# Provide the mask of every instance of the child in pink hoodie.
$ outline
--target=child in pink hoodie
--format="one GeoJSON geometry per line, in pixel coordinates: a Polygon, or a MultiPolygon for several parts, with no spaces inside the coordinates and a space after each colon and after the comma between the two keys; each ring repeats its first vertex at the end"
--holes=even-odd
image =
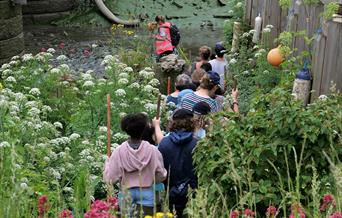
{"type": "MultiPolygon", "coordinates": [[[[104,180],[108,183],[115,183],[120,182],[121,186],[121,194],[126,201],[128,197],[131,202],[127,207],[130,207],[134,205],[142,206],[144,210],[144,215],[153,215],[154,195],[153,184],[164,181],[166,179],[167,173],[166,169],[164,168],[162,155],[157,148],[146,141],[142,141],[141,138],[144,130],[148,123],[148,119],[146,115],[142,113],[135,114],[131,114],[124,117],[121,122],[121,129],[131,137],[115,149],[110,158],[105,161],[104,180]]],[[[121,207],[126,207],[123,203],[121,198],[121,207]]]]}

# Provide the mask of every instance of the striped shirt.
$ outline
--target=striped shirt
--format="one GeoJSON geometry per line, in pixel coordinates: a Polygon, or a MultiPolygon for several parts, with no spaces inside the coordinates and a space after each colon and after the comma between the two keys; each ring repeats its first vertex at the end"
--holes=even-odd
{"type": "Polygon", "coordinates": [[[194,105],[202,101],[208,103],[211,109],[211,112],[217,112],[218,110],[218,106],[216,101],[215,100],[215,99],[203,97],[195,94],[196,93],[190,93],[186,95],[185,95],[182,100],[180,106],[180,107],[188,110],[193,111],[193,109],[194,105]]]}

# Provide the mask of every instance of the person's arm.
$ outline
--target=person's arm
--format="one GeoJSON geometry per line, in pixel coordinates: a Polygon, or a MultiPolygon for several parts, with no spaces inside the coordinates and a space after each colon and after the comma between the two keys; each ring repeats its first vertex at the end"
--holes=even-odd
{"type": "Polygon", "coordinates": [[[154,118],[152,121],[155,131],[156,143],[159,144],[160,144],[161,140],[162,142],[163,137],[164,137],[160,127],[160,118],[156,119],[158,118],[154,118]]]}
{"type": "Polygon", "coordinates": [[[119,159],[117,150],[115,150],[111,156],[112,157],[110,157],[106,159],[104,167],[103,178],[106,183],[115,183],[119,181],[122,175],[121,174],[120,165],[119,167],[118,161],[119,159]]]}
{"type": "Polygon", "coordinates": [[[237,88],[232,90],[232,94],[231,94],[233,99],[233,103],[232,108],[233,106],[233,110],[235,113],[239,113],[238,102],[238,90],[237,88]]]}

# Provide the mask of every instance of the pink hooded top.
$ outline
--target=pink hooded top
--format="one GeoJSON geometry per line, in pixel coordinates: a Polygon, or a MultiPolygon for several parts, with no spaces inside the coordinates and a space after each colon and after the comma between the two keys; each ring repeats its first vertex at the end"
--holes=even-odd
{"type": "Polygon", "coordinates": [[[151,187],[153,183],[155,177],[156,183],[164,181],[166,179],[167,173],[166,169],[164,168],[163,159],[161,154],[156,147],[152,145],[146,141],[142,141],[138,149],[133,149],[126,141],[117,148],[115,149],[110,158],[106,160],[105,164],[104,175],[104,179],[106,182],[113,183],[120,181],[122,186],[126,188],[141,187],[151,187]]]}

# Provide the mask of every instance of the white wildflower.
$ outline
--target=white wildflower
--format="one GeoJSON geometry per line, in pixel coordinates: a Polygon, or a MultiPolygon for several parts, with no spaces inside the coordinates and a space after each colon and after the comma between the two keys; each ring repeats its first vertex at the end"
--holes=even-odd
{"type": "Polygon", "coordinates": [[[81,137],[80,136],[80,135],[76,133],[73,133],[69,136],[70,140],[74,141],[72,140],[76,140],[81,137]]]}
{"type": "Polygon", "coordinates": [[[158,79],[155,78],[151,80],[148,84],[155,87],[159,85],[160,83],[158,79]]]}
{"type": "Polygon", "coordinates": [[[63,191],[67,192],[72,193],[74,192],[73,188],[69,187],[65,187],[64,186],[63,191]]]}
{"type": "Polygon", "coordinates": [[[90,81],[85,81],[83,85],[83,87],[93,87],[95,85],[94,82],[90,81]]]}
{"type": "Polygon", "coordinates": [[[26,189],[28,188],[28,185],[24,182],[23,181],[20,185],[21,188],[25,190],[26,189]]]}
{"type": "Polygon", "coordinates": [[[229,64],[233,64],[237,63],[237,60],[234,58],[232,58],[229,62],[229,64]]]}
{"type": "Polygon", "coordinates": [[[120,112],[119,115],[120,118],[122,118],[126,116],[127,114],[124,112],[120,112]]]}
{"type": "Polygon", "coordinates": [[[265,53],[267,51],[265,49],[261,49],[257,52],[261,53],[265,53]]]}
{"type": "Polygon", "coordinates": [[[21,57],[17,55],[15,56],[14,56],[10,59],[13,60],[17,60],[21,57]]]}
{"type": "Polygon", "coordinates": [[[50,158],[46,156],[42,159],[46,162],[50,162],[50,158]]]}
{"type": "Polygon", "coordinates": [[[131,67],[126,67],[122,70],[125,72],[129,73],[133,72],[133,68],[131,67]]]}
{"type": "Polygon", "coordinates": [[[36,96],[39,96],[41,94],[39,89],[37,88],[32,88],[29,92],[29,94],[36,96]]]}
{"type": "Polygon", "coordinates": [[[76,86],[75,88],[74,86],[73,91],[78,92],[79,90],[76,86]]]}
{"type": "Polygon", "coordinates": [[[112,71],[113,68],[110,66],[106,66],[105,69],[105,71],[112,71]]]}
{"type": "Polygon", "coordinates": [[[86,80],[84,81],[89,80],[93,80],[93,78],[91,74],[85,73],[83,74],[81,74],[82,80],[86,80]]]}
{"type": "Polygon", "coordinates": [[[54,122],[53,124],[56,128],[63,129],[63,124],[59,122],[54,122]]]}
{"type": "Polygon", "coordinates": [[[63,55],[59,55],[56,59],[61,62],[65,61],[69,58],[67,56],[63,55]]]}
{"type": "Polygon", "coordinates": [[[126,73],[121,73],[117,76],[120,78],[124,78],[128,79],[129,77],[130,76],[126,73]]]}
{"type": "Polygon", "coordinates": [[[328,99],[328,96],[324,95],[320,95],[319,97],[319,101],[320,100],[324,101],[328,99]]]}
{"type": "Polygon", "coordinates": [[[134,89],[139,89],[140,88],[140,84],[136,82],[133,83],[128,87],[134,89]]]}
{"type": "Polygon", "coordinates": [[[60,73],[60,69],[56,68],[53,68],[49,71],[53,74],[59,74],[60,73]]]}
{"type": "Polygon", "coordinates": [[[242,38],[247,38],[250,34],[247,32],[246,32],[242,34],[242,38]]]}
{"type": "Polygon", "coordinates": [[[8,63],[12,66],[19,64],[18,63],[18,61],[11,61],[8,63]]]}
{"type": "Polygon", "coordinates": [[[128,108],[130,106],[126,103],[120,103],[120,105],[119,103],[120,107],[124,108],[128,108]]]}
{"type": "Polygon", "coordinates": [[[32,108],[28,111],[28,115],[34,117],[39,115],[40,114],[40,110],[37,108],[34,107],[32,108]]]}
{"type": "Polygon", "coordinates": [[[242,8],[243,7],[243,3],[242,2],[238,2],[235,6],[237,8],[242,8]]]}
{"type": "Polygon", "coordinates": [[[32,54],[30,52],[29,54],[25,54],[22,56],[22,60],[26,62],[27,61],[29,61],[33,59],[34,58],[32,54]]]}
{"type": "Polygon", "coordinates": [[[4,141],[0,143],[0,148],[3,148],[10,147],[10,143],[6,141],[4,141]]]}
{"type": "Polygon", "coordinates": [[[100,126],[99,129],[100,132],[107,132],[107,127],[105,126],[100,126]]]}
{"type": "Polygon", "coordinates": [[[6,63],[4,64],[3,64],[1,68],[3,69],[7,69],[10,68],[10,65],[6,63]]]}
{"type": "Polygon", "coordinates": [[[105,59],[103,60],[110,61],[114,60],[114,57],[111,55],[107,55],[103,58],[105,59]]]}
{"type": "Polygon", "coordinates": [[[248,32],[251,36],[252,35],[257,31],[253,29],[248,32]]]}
{"type": "Polygon", "coordinates": [[[152,92],[153,91],[153,87],[151,85],[147,85],[143,88],[143,92],[144,91],[148,93],[152,92]]]}
{"type": "Polygon", "coordinates": [[[88,70],[84,73],[87,74],[93,74],[94,72],[94,70],[88,70]]]}
{"type": "Polygon", "coordinates": [[[120,97],[124,97],[126,94],[125,90],[123,89],[119,89],[115,91],[116,96],[120,97]]]}
{"type": "Polygon", "coordinates": [[[255,59],[256,58],[260,57],[262,54],[258,52],[256,53],[255,53],[254,57],[255,55],[255,59]]]}
{"type": "Polygon", "coordinates": [[[156,111],[157,107],[157,105],[156,104],[148,103],[144,105],[144,108],[149,112],[151,112],[156,111]]]}
{"type": "Polygon", "coordinates": [[[51,54],[55,53],[55,49],[51,48],[47,49],[48,54],[49,53],[53,53],[51,54]]]}
{"type": "Polygon", "coordinates": [[[16,79],[12,76],[10,76],[6,78],[5,81],[7,82],[16,83],[16,79]]]}
{"type": "Polygon", "coordinates": [[[2,73],[3,76],[6,77],[12,75],[12,73],[13,73],[11,69],[5,69],[2,73]]]}
{"type": "Polygon", "coordinates": [[[274,27],[275,26],[268,24],[270,25],[266,25],[266,28],[273,29],[274,27]]]}
{"type": "Polygon", "coordinates": [[[91,46],[93,49],[99,46],[96,44],[92,44],[91,46]]]}
{"type": "Polygon", "coordinates": [[[128,84],[128,80],[126,78],[122,78],[118,80],[118,84],[120,85],[124,85],[128,84]]]}
{"type": "Polygon", "coordinates": [[[63,64],[59,66],[59,68],[65,70],[65,71],[69,71],[70,69],[70,68],[67,64],[63,64]]]}

